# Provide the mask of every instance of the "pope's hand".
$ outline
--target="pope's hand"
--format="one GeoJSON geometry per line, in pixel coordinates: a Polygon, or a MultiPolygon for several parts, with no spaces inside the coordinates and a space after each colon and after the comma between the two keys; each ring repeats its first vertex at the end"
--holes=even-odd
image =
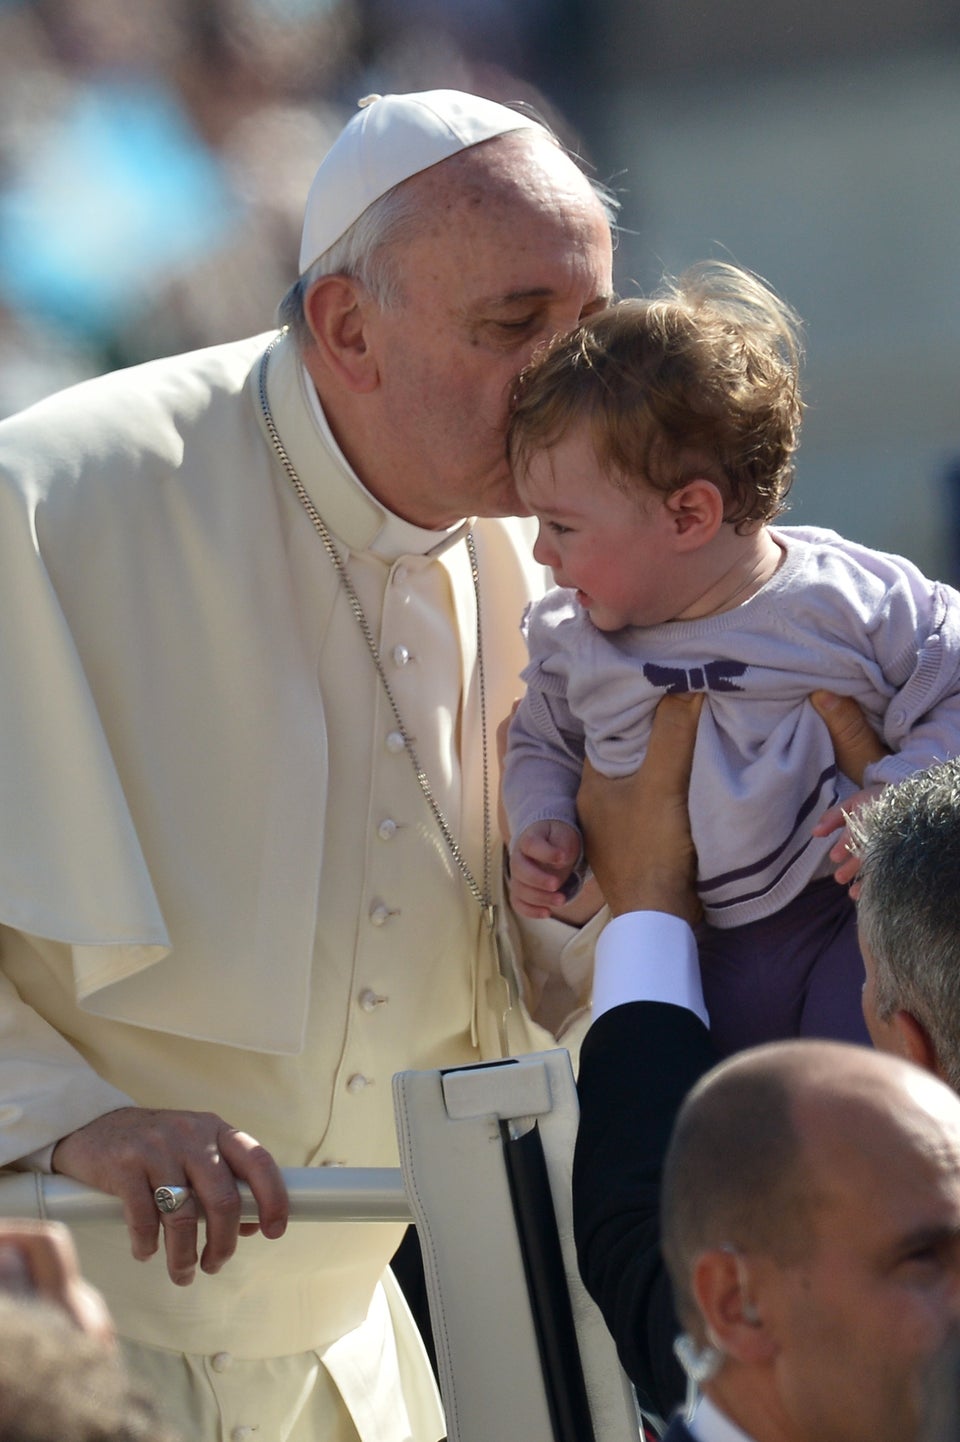
{"type": "Polygon", "coordinates": [[[233,1254],[239,1236],[259,1231],[271,1239],[283,1235],[288,1217],[288,1199],[282,1175],[271,1155],[253,1138],[229,1125],[215,1114],[130,1107],[109,1112],[60,1140],[53,1153],[53,1170],[122,1199],[134,1257],[143,1261],[156,1253],[162,1228],[169,1276],[180,1286],[193,1281],[198,1258],[198,1224],[203,1217],[206,1235],[199,1263],[204,1273],[216,1273],[233,1254]],[[160,1186],[187,1186],[193,1193],[177,1211],[160,1216],[153,1193],[160,1186]],[[241,1225],[238,1180],[248,1184],[258,1205],[259,1223],[241,1225]]]}

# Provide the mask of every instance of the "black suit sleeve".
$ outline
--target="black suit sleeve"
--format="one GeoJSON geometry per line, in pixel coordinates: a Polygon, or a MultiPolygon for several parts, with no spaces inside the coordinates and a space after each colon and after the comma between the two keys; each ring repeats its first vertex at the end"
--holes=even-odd
{"type": "Polygon", "coordinates": [[[686,1092],[716,1061],[708,1031],[692,1011],[662,1002],[632,1002],[607,1011],[590,1028],[582,1048],[578,1086],[581,1114],[573,1171],[574,1225],[581,1273],[615,1340],[624,1369],[636,1387],[642,1407],[665,1418],[683,1398],[686,1381],[671,1349],[677,1330],[670,1286],[660,1254],[659,1194],[663,1162],[675,1117],[686,1092]]]}

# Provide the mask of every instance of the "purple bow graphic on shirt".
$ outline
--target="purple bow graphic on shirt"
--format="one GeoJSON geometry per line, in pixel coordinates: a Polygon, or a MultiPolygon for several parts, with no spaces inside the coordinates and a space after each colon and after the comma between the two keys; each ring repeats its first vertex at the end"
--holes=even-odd
{"type": "Polygon", "coordinates": [[[733,683],[733,678],[743,676],[747,669],[747,664],[724,660],[718,660],[688,670],[647,663],[643,666],[643,675],[654,687],[661,688],[668,694],[681,694],[706,690],[711,691],[740,691],[744,688],[733,683]]]}

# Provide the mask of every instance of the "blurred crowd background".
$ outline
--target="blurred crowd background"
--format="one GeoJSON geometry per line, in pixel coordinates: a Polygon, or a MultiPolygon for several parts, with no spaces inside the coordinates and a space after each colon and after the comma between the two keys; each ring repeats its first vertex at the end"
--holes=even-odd
{"type": "Polygon", "coordinates": [[[451,86],[536,105],[622,201],[617,286],[627,295],[707,255],[731,258],[763,274],[807,320],[807,421],[790,520],[832,526],[869,543],[910,555],[929,571],[957,582],[960,566],[960,4],[954,0],[638,0],[0,0],[0,416],[78,379],[152,357],[270,328],[277,301],[294,276],[303,199],[318,160],[364,93],[451,86]]]}

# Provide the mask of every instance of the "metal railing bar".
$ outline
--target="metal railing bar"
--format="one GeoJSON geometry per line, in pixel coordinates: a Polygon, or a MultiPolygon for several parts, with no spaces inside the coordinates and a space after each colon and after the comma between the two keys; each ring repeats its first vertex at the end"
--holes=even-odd
{"type": "MultiPolygon", "coordinates": [[[[411,1220],[400,1168],[287,1168],[282,1170],[290,1198],[292,1221],[345,1221],[395,1222],[411,1220]]],[[[66,1223],[123,1220],[121,1200],[65,1177],[31,1172],[0,1172],[0,1216],[22,1216],[46,1218],[66,1223]]],[[[242,1221],[257,1221],[257,1209],[248,1186],[240,1184],[242,1221]]]]}

